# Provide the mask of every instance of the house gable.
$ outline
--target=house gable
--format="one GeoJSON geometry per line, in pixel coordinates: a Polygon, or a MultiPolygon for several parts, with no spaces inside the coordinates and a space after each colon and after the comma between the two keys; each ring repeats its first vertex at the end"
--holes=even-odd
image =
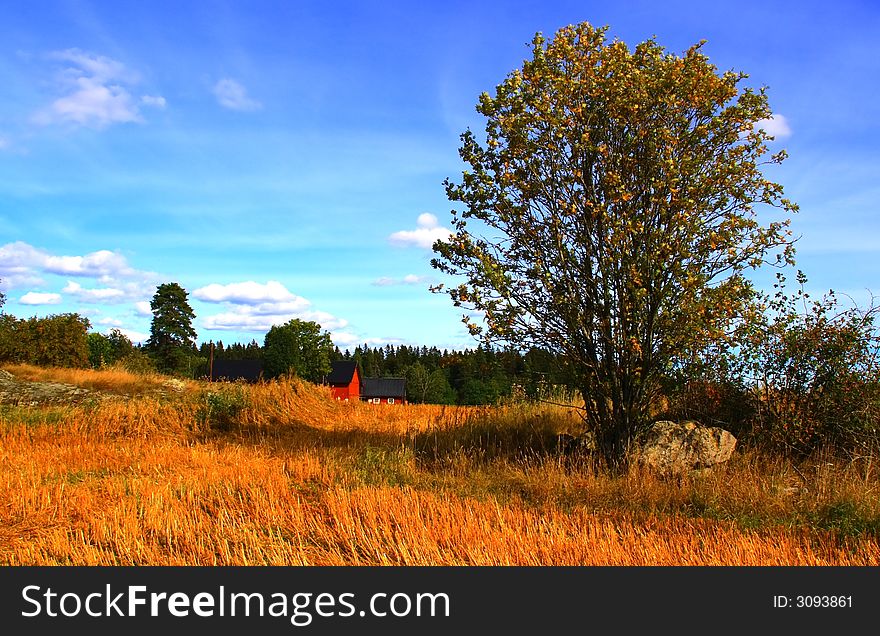
{"type": "Polygon", "coordinates": [[[331,364],[331,372],[326,378],[324,382],[330,386],[332,396],[336,399],[341,401],[358,400],[360,397],[362,383],[359,370],[356,362],[350,361],[336,361],[331,364]]]}

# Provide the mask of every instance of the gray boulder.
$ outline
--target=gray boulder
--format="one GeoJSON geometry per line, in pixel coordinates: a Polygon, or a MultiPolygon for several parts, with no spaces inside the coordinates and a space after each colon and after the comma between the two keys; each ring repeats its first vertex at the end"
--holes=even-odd
{"type": "Polygon", "coordinates": [[[665,474],[679,474],[710,467],[728,460],[734,451],[737,439],[729,432],[717,427],[705,427],[694,421],[673,422],[669,421],[658,421],[649,430],[635,449],[634,458],[637,462],[665,474]]]}

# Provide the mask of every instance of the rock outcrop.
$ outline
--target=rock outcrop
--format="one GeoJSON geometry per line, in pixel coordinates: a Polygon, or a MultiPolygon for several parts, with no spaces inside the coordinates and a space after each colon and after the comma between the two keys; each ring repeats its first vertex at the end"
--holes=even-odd
{"type": "Polygon", "coordinates": [[[735,448],[737,439],[729,432],[717,427],[705,427],[694,421],[673,422],[669,421],[658,421],[650,429],[635,449],[633,458],[641,464],[652,468],[664,474],[678,474],[709,467],[727,461],[731,456],[735,448]]]}
{"type": "Polygon", "coordinates": [[[24,406],[51,405],[60,405],[77,403],[96,396],[95,392],[76,386],[54,382],[31,382],[22,380],[5,370],[0,370],[0,403],[24,406]]]}

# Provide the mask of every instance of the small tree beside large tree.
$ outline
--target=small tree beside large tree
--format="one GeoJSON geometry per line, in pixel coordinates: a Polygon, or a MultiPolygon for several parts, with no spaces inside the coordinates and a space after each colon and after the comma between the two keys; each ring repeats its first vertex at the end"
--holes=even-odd
{"type": "Polygon", "coordinates": [[[766,179],[760,166],[783,161],[784,153],[768,156],[767,142],[772,139],[759,123],[772,117],[765,91],[742,86],[745,73],[717,71],[697,44],[680,56],[669,53],[652,39],[630,49],[621,40],[607,41],[606,30],[585,23],[560,29],[549,43],[538,33],[533,42],[532,57],[497,87],[494,98],[484,92],[476,109],[487,118],[485,144],[469,131],[462,135],[461,157],[468,166],[460,183],[445,181],[448,199],[464,206],[453,214],[455,233],[436,245],[433,266],[466,282],[445,288],[455,305],[483,315],[482,325],[465,316],[470,331],[490,342],[543,348],[566,357],[586,404],[585,417],[605,458],[616,467],[625,463],[629,443],[649,421],[649,409],[668,370],[713,343],[733,344],[731,338],[753,292],[746,272],[767,262],[790,263],[793,254],[786,219],[761,224],[756,213],[761,206],[794,213],[796,206],[783,197],[782,187],[766,179]]]}

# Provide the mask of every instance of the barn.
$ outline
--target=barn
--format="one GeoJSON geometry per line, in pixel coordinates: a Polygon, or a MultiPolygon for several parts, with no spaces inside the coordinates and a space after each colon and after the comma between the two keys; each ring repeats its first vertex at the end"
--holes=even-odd
{"type": "Polygon", "coordinates": [[[263,367],[262,360],[257,359],[239,360],[230,360],[216,359],[212,361],[210,372],[210,377],[211,381],[244,381],[252,383],[259,382],[263,376],[263,367]]]}
{"type": "Polygon", "coordinates": [[[406,382],[405,378],[364,378],[361,398],[366,401],[375,404],[406,404],[406,382]]]}
{"type": "Polygon", "coordinates": [[[406,404],[406,378],[390,378],[362,377],[356,361],[336,361],[331,363],[331,372],[325,379],[325,384],[330,386],[332,396],[337,400],[346,401],[362,400],[375,404],[406,404]]]}
{"type": "Polygon", "coordinates": [[[331,372],[326,378],[326,383],[330,386],[332,395],[335,399],[345,401],[360,399],[361,391],[361,379],[358,367],[356,361],[336,361],[331,363],[331,372]]]}

